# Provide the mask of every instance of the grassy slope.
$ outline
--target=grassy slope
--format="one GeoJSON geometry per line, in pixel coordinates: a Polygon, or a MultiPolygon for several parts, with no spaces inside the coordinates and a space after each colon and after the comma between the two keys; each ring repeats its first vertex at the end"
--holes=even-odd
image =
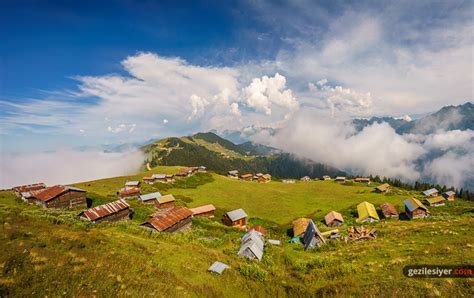
{"type": "MultiPolygon", "coordinates": [[[[334,209],[342,211],[348,222],[354,205],[364,199],[377,204],[388,200],[399,205],[406,194],[382,195],[372,194],[367,186],[344,186],[329,182],[312,182],[287,185],[276,182],[265,184],[235,181],[216,175],[198,175],[169,189],[166,185],[145,186],[146,191],[158,190],[176,195],[182,204],[194,206],[204,203],[214,203],[222,214],[224,209],[244,207],[254,222],[260,222],[270,228],[269,237],[284,240],[283,247],[267,247],[262,264],[237,258],[239,232],[223,226],[217,222],[205,220],[194,220],[193,233],[166,235],[152,234],[137,227],[138,223],[151,211],[136,202],[131,202],[138,214],[132,221],[94,226],[74,218],[78,211],[63,211],[47,210],[24,204],[6,192],[0,193],[1,244],[5,247],[0,252],[0,296],[5,293],[25,295],[34,291],[36,295],[54,295],[66,294],[107,296],[113,294],[199,295],[216,296],[253,296],[340,294],[371,294],[378,295],[412,293],[420,295],[467,295],[472,292],[471,284],[466,279],[430,279],[408,280],[400,273],[404,264],[458,264],[474,258],[472,227],[474,223],[472,203],[463,201],[450,202],[446,207],[432,208],[432,219],[419,221],[388,221],[375,224],[380,236],[375,241],[352,243],[333,242],[318,250],[305,253],[300,245],[287,243],[288,237],[285,232],[291,219],[304,215],[312,215],[313,219],[320,221],[325,212],[334,209]],[[221,276],[209,275],[205,270],[216,259],[229,263],[233,268],[221,276]],[[192,187],[207,181],[203,186],[192,187]]],[[[114,199],[113,194],[128,177],[121,177],[77,184],[88,191],[95,204],[114,199]]],[[[177,168],[159,168],[150,172],[173,172],[177,168]]]]}

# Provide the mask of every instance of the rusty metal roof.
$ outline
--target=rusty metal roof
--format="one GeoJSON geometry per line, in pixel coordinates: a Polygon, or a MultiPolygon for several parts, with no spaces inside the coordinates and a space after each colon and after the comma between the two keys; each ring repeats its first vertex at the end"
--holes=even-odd
{"type": "Polygon", "coordinates": [[[96,221],[96,220],[107,216],[118,212],[129,208],[130,206],[125,200],[121,199],[119,200],[102,205],[86,210],[83,214],[88,220],[92,221],[96,221]]]}
{"type": "Polygon", "coordinates": [[[255,230],[257,232],[261,233],[262,235],[266,235],[267,232],[265,228],[260,225],[257,224],[253,226],[252,227],[250,230],[250,231],[255,230]]]}
{"type": "Polygon", "coordinates": [[[46,188],[46,185],[43,183],[34,183],[36,184],[23,185],[17,186],[13,188],[13,190],[18,192],[19,193],[25,192],[36,191],[41,190],[46,188]]]}
{"type": "Polygon", "coordinates": [[[386,202],[380,206],[381,209],[385,217],[394,215],[397,216],[399,215],[398,211],[396,209],[393,204],[386,202]]]}
{"type": "Polygon", "coordinates": [[[244,174],[240,176],[242,178],[246,178],[253,177],[253,175],[249,173],[248,174],[244,174]]]}
{"type": "Polygon", "coordinates": [[[325,217],[325,221],[327,226],[335,220],[339,220],[337,221],[343,222],[343,218],[341,214],[337,212],[333,211],[331,211],[325,217]]]}
{"type": "Polygon", "coordinates": [[[370,181],[370,178],[360,177],[356,178],[353,180],[357,182],[370,181]]]}
{"type": "Polygon", "coordinates": [[[46,202],[62,194],[68,190],[65,186],[60,185],[56,185],[56,186],[49,187],[40,192],[35,195],[36,198],[41,201],[46,202]]]}
{"type": "Polygon", "coordinates": [[[131,188],[127,189],[123,188],[119,190],[118,195],[125,196],[131,195],[140,194],[140,188],[131,188]]]}
{"type": "Polygon", "coordinates": [[[192,211],[187,208],[182,206],[178,206],[166,211],[152,215],[152,217],[146,222],[141,225],[145,225],[149,224],[159,232],[163,231],[171,227],[181,221],[193,215],[192,211]]]}
{"type": "Polygon", "coordinates": [[[189,209],[193,212],[194,216],[195,215],[203,213],[211,212],[216,210],[215,206],[211,204],[207,204],[209,205],[205,205],[189,209]]]}

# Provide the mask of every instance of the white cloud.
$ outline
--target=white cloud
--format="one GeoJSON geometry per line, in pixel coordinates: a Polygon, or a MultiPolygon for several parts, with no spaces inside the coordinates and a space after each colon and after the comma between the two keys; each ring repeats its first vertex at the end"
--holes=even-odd
{"type": "Polygon", "coordinates": [[[109,126],[107,127],[107,131],[115,134],[125,132],[132,133],[135,129],[136,125],[135,123],[131,124],[127,124],[121,123],[123,124],[120,124],[115,127],[109,126]]]}
{"type": "Polygon", "coordinates": [[[0,160],[0,188],[6,188],[21,184],[26,184],[38,182],[44,182],[51,185],[58,184],[66,184],[109,177],[126,175],[134,173],[141,167],[145,157],[142,152],[136,151],[117,153],[106,153],[95,150],[80,151],[68,149],[63,149],[58,151],[50,152],[15,154],[8,154],[2,153],[0,160]]]}
{"type": "Polygon", "coordinates": [[[474,180],[474,154],[467,154],[461,155],[454,152],[447,152],[440,157],[435,159],[427,164],[425,167],[425,173],[432,179],[438,183],[448,185],[452,185],[460,188],[465,182],[470,181],[472,188],[472,183],[474,180]]]}

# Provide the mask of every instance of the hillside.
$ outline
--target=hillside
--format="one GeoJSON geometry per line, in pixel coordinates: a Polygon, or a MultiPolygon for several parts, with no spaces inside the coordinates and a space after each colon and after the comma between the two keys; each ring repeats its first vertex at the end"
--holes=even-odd
{"type": "Polygon", "coordinates": [[[211,170],[221,173],[225,173],[230,170],[237,169],[242,173],[247,172],[258,173],[256,172],[269,173],[275,177],[288,177],[299,178],[306,175],[314,177],[319,177],[323,175],[339,175],[344,173],[342,171],[308,160],[303,160],[294,158],[289,154],[280,152],[276,149],[261,145],[254,144],[247,142],[237,145],[211,132],[206,133],[199,133],[192,136],[177,138],[173,137],[160,140],[149,144],[141,148],[147,156],[147,161],[152,167],[160,165],[173,166],[181,165],[194,166],[204,165],[211,170]]]}
{"type": "MultiPolygon", "coordinates": [[[[408,292],[421,296],[466,296],[473,292],[469,279],[408,279],[402,275],[402,267],[407,264],[461,264],[474,257],[471,228],[474,223],[474,209],[471,202],[461,200],[450,202],[445,207],[431,208],[432,218],[417,221],[389,220],[371,224],[379,233],[378,239],[362,242],[330,241],[319,249],[304,251],[301,244],[291,244],[291,220],[301,216],[311,217],[322,231],[329,230],[321,222],[328,211],[335,210],[342,213],[346,223],[340,230],[344,235],[349,226],[355,224],[355,205],[365,199],[377,206],[384,201],[392,202],[402,211],[401,201],[408,196],[420,197],[418,193],[397,189],[388,194],[374,194],[371,186],[349,183],[343,185],[330,181],[298,182],[292,185],[275,182],[266,184],[238,181],[213,173],[203,173],[179,180],[173,185],[156,184],[143,186],[143,193],[158,191],[175,195],[179,204],[191,207],[211,203],[217,207],[216,219],[194,219],[192,232],[172,234],[155,234],[137,226],[155,211],[152,206],[129,200],[135,211],[134,219],[124,222],[94,225],[77,219],[78,210],[48,210],[23,203],[8,192],[0,192],[1,240],[4,248],[0,252],[0,296],[25,296],[33,293],[38,296],[149,296],[215,297],[270,296],[402,296],[408,292]],[[269,232],[268,239],[280,239],[283,246],[266,246],[262,263],[236,257],[242,232],[222,225],[220,221],[223,212],[240,207],[244,208],[250,217],[250,224],[261,223],[269,232]],[[216,259],[232,266],[222,275],[212,275],[205,271],[216,259]]],[[[156,173],[173,173],[181,167],[158,167],[150,171],[131,176],[111,178],[81,183],[74,185],[86,190],[93,206],[115,200],[115,192],[125,181],[156,173]]]]}

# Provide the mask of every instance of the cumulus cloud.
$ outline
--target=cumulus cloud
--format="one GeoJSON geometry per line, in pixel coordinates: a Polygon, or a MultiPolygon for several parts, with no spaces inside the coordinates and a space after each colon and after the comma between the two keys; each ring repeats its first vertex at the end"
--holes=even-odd
{"type": "Polygon", "coordinates": [[[447,152],[441,156],[431,161],[426,164],[424,170],[428,177],[441,184],[450,185],[458,187],[462,187],[466,182],[470,183],[469,187],[474,187],[474,154],[457,154],[454,152],[447,152]]]}
{"type": "Polygon", "coordinates": [[[299,108],[299,105],[297,101],[294,97],[291,90],[286,88],[286,78],[278,73],[276,73],[274,77],[263,76],[262,78],[254,78],[249,86],[244,89],[244,95],[246,99],[246,104],[250,107],[255,109],[256,111],[263,112],[267,115],[272,115],[272,107],[276,105],[285,109],[289,112],[293,112],[299,108]]]}
{"type": "Polygon", "coordinates": [[[0,188],[8,188],[16,185],[33,183],[38,182],[44,182],[51,185],[58,184],[65,184],[109,177],[126,175],[134,173],[142,166],[145,157],[141,151],[134,151],[118,153],[107,153],[96,150],[90,150],[80,151],[68,149],[37,153],[9,154],[2,154],[0,161],[0,188]]]}

